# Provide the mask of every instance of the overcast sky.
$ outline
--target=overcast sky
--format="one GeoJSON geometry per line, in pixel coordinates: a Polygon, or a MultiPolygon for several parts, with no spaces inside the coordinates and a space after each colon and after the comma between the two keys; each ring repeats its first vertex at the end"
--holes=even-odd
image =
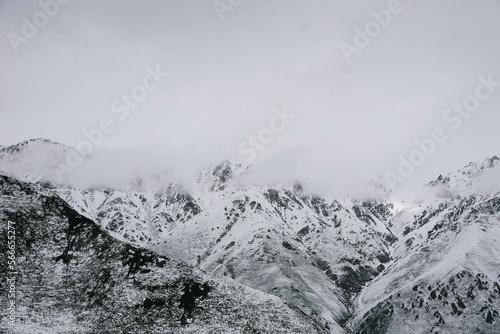
{"type": "Polygon", "coordinates": [[[233,3],[232,10],[218,13],[211,0],[117,1],[73,0],[62,6],[35,35],[13,47],[12,35],[22,36],[25,16],[29,22],[42,10],[38,1],[2,0],[0,4],[0,30],[3,36],[0,42],[0,145],[11,145],[28,138],[43,137],[74,147],[85,138],[81,131],[96,128],[102,119],[111,118],[115,129],[107,134],[99,150],[132,150],[148,148],[154,151],[170,152],[194,166],[227,158],[244,162],[250,155],[239,154],[239,148],[249,136],[254,136],[270,124],[277,110],[285,110],[295,116],[257,155],[253,163],[269,178],[337,179],[327,186],[342,186],[359,179],[397,170],[399,154],[407,158],[415,148],[414,140],[428,138],[436,127],[443,128],[447,138],[408,181],[418,183],[473,161],[500,154],[500,86],[456,129],[442,120],[446,110],[474,93],[480,76],[493,78],[500,83],[500,2],[491,0],[477,1],[402,1],[389,23],[348,61],[340,49],[341,42],[353,45],[357,27],[364,29],[366,24],[375,20],[370,11],[388,10],[390,1],[277,0],[251,1],[222,0],[218,3],[233,3]],[[123,120],[112,109],[113,102],[142,83],[148,69],[157,67],[170,74],[123,120]]]}

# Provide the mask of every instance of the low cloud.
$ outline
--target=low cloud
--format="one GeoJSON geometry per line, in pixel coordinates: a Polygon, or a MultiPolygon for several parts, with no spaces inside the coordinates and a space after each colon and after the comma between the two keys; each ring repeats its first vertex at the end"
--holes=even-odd
{"type": "Polygon", "coordinates": [[[500,164],[497,160],[496,166],[493,168],[485,170],[485,171],[479,179],[475,187],[478,191],[485,193],[493,193],[500,192],[500,164]]]}

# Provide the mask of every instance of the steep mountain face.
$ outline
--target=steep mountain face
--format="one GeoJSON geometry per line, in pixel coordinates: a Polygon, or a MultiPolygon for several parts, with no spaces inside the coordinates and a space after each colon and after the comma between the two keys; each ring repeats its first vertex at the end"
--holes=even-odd
{"type": "Polygon", "coordinates": [[[114,189],[100,188],[78,189],[68,187],[56,188],[56,192],[83,215],[97,222],[112,235],[120,239],[136,244],[145,246],[158,239],[159,235],[173,228],[177,224],[181,224],[191,219],[200,212],[200,208],[189,194],[180,186],[180,185],[170,184],[158,191],[130,189],[114,189]]]}
{"type": "Polygon", "coordinates": [[[14,228],[16,258],[14,266],[18,274],[9,274],[6,269],[0,272],[0,303],[7,306],[10,301],[5,284],[8,278],[15,277],[16,324],[12,327],[3,316],[1,327],[13,333],[257,333],[327,333],[324,329],[317,325],[311,318],[277,298],[236,283],[226,278],[216,278],[182,263],[116,240],[103,231],[92,221],[78,213],[55,194],[42,190],[38,187],[0,174],[0,210],[1,250],[0,266],[7,269],[7,230],[14,228]]]}
{"type": "MultiPolygon", "coordinates": [[[[499,193],[478,192],[475,186],[485,172],[499,167],[498,158],[494,157],[481,163],[472,163],[460,171],[439,177],[427,185],[437,196],[414,203],[401,204],[386,196],[361,200],[326,198],[306,193],[301,184],[260,186],[242,184],[238,179],[250,170],[227,160],[214,168],[202,170],[194,179],[196,187],[157,180],[155,189],[148,187],[139,179],[115,188],[77,188],[62,184],[43,191],[60,196],[81,216],[96,223],[111,236],[135,247],[146,248],[157,254],[182,261],[208,272],[221,279],[225,276],[261,291],[275,295],[295,306],[330,333],[430,333],[498,333],[498,283],[500,279],[500,230],[499,193]]],[[[47,179],[43,177],[30,179],[31,173],[15,174],[31,182],[47,179]]],[[[0,155],[0,165],[7,159],[0,155]]]]}
{"type": "Polygon", "coordinates": [[[410,328],[419,333],[499,333],[500,289],[500,192],[483,194],[473,193],[473,185],[487,168],[498,168],[498,158],[494,157],[479,164],[474,163],[457,172],[442,176],[429,184],[441,195],[438,199],[425,201],[416,206],[406,208],[394,216],[389,223],[399,240],[394,245],[391,264],[381,275],[370,282],[357,299],[357,314],[348,326],[356,333],[400,333],[410,328]],[[449,196],[441,196],[446,189],[449,196]]]}

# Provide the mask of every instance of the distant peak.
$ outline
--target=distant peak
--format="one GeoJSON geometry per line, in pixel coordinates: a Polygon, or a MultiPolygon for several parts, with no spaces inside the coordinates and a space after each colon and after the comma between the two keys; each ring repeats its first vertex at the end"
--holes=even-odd
{"type": "Polygon", "coordinates": [[[68,147],[67,146],[61,143],[54,141],[51,140],[46,138],[35,138],[27,140],[24,142],[33,143],[38,143],[36,142],[48,144],[60,145],[66,147],[68,147]]]}
{"type": "Polygon", "coordinates": [[[455,192],[465,191],[465,190],[470,188],[483,174],[487,170],[495,167],[500,159],[497,155],[478,162],[472,162],[455,172],[449,173],[445,175],[439,175],[437,179],[430,182],[426,185],[437,188],[451,190],[455,192]]]}
{"type": "Polygon", "coordinates": [[[233,162],[226,159],[227,160],[224,160],[218,165],[213,169],[212,174],[215,177],[221,182],[224,183],[234,176],[235,172],[243,166],[239,163],[233,162]]]}
{"type": "Polygon", "coordinates": [[[34,144],[38,144],[58,146],[65,148],[69,148],[69,147],[65,145],[58,142],[53,141],[49,139],[43,138],[32,138],[34,139],[29,139],[10,146],[0,146],[0,152],[13,153],[19,152],[26,148],[26,147],[30,146],[34,144]]]}
{"type": "MultiPolygon", "coordinates": [[[[15,145],[27,145],[27,144],[39,142],[44,143],[50,144],[55,143],[49,139],[43,138],[33,138],[31,139],[25,140],[15,145]]],[[[13,146],[15,146],[14,144],[13,146]]]]}
{"type": "Polygon", "coordinates": [[[494,167],[496,164],[498,160],[499,162],[500,158],[498,156],[494,156],[491,158],[487,159],[487,162],[490,168],[494,167]]]}
{"type": "Polygon", "coordinates": [[[228,160],[229,159],[225,159],[214,168],[232,167],[236,167],[237,168],[242,166],[242,164],[237,162],[228,160]]]}

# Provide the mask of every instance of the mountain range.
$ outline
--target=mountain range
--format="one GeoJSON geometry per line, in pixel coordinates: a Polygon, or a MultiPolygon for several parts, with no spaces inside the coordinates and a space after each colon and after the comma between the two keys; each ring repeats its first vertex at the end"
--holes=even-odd
{"type": "MultiPolygon", "coordinates": [[[[253,167],[226,160],[214,167],[198,170],[189,185],[157,174],[134,178],[113,186],[96,184],[86,185],[60,181],[53,173],[75,149],[44,139],[33,139],[11,146],[0,147],[0,215],[2,234],[2,268],[6,263],[8,220],[18,227],[18,324],[12,330],[16,333],[323,333],[500,333],[500,189],[482,189],[485,179],[499,174],[499,157],[493,157],[438,176],[423,187],[429,195],[417,200],[400,201],[384,191],[366,198],[337,198],[311,193],[303,183],[259,185],[239,182],[253,167]]],[[[7,296],[2,288],[0,300],[6,306],[7,296]]]]}

